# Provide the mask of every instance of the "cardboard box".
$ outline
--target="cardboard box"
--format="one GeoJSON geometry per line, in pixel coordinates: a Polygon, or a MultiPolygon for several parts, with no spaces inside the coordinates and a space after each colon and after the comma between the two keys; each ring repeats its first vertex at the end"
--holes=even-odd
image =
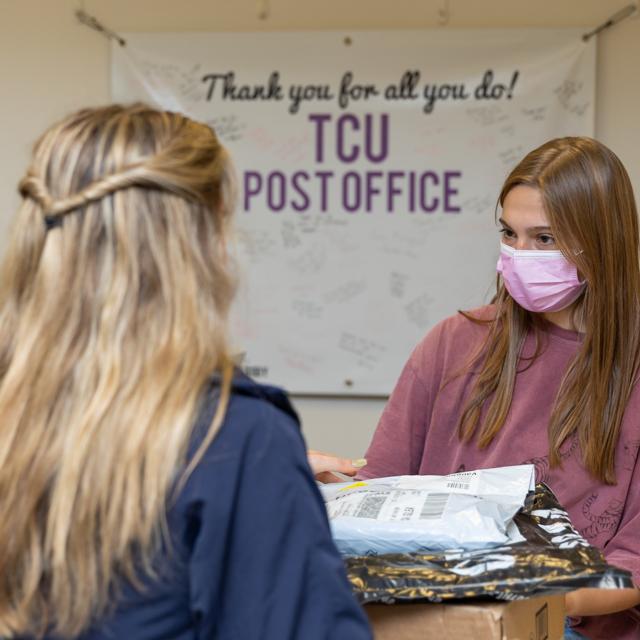
{"type": "Polygon", "coordinates": [[[560,595],[501,603],[461,604],[447,604],[413,603],[392,605],[374,604],[364,606],[373,628],[375,640],[562,640],[564,633],[564,597],[560,595]]]}

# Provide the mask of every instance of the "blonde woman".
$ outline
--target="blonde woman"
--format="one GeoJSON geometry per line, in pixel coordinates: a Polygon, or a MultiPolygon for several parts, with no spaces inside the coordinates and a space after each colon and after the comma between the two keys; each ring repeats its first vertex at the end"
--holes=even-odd
{"type": "Polygon", "coordinates": [[[226,250],[233,203],[229,159],[210,128],[179,115],[138,105],[83,110],[50,128],[39,141],[19,190],[24,197],[2,268],[0,288],[0,631],[2,638],[163,639],[285,639],[370,638],[364,617],[352,596],[331,539],[322,502],[309,471],[295,413],[282,391],[257,385],[233,372],[226,335],[227,314],[234,290],[233,263],[226,250]]]}

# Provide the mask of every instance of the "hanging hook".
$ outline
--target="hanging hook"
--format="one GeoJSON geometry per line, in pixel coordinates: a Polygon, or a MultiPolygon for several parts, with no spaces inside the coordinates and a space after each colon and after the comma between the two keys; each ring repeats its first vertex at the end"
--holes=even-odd
{"type": "Polygon", "coordinates": [[[624,7],[614,14],[606,21],[591,31],[582,36],[582,40],[586,42],[593,36],[598,34],[602,31],[611,27],[625,19],[638,13],[638,2],[636,1],[624,7]]]}
{"type": "Polygon", "coordinates": [[[443,0],[441,7],[438,10],[438,24],[441,26],[445,26],[449,24],[450,19],[451,15],[450,8],[450,0],[443,0]]]}
{"type": "Polygon", "coordinates": [[[270,12],[269,0],[257,0],[257,5],[258,17],[260,20],[264,20],[268,19],[270,12]]]}
{"type": "Polygon", "coordinates": [[[110,29],[106,27],[93,16],[88,13],[81,8],[75,11],[75,15],[79,22],[92,29],[101,33],[109,39],[114,39],[122,46],[126,46],[126,40],[110,29]]]}

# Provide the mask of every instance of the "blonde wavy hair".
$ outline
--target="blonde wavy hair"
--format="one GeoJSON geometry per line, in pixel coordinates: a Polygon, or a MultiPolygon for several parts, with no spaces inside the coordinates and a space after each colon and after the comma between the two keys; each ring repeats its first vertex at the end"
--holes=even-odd
{"type": "Polygon", "coordinates": [[[35,146],[31,165],[20,185],[22,201],[0,276],[0,636],[57,634],[74,637],[106,611],[120,576],[135,582],[140,570],[152,571],[152,558],[166,538],[165,515],[177,477],[185,477],[211,441],[224,418],[232,373],[226,332],[227,316],[235,288],[233,264],[225,249],[233,202],[233,180],[228,156],[210,128],[178,114],[158,111],[141,104],[82,110],[50,128],[35,146]],[[221,399],[206,438],[189,465],[186,456],[203,389],[214,371],[223,374],[221,399]]]}

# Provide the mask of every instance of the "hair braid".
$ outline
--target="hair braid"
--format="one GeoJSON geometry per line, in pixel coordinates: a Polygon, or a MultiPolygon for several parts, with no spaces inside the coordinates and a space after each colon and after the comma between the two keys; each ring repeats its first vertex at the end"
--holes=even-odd
{"type": "Polygon", "coordinates": [[[53,201],[49,192],[45,184],[38,176],[30,172],[19,182],[18,189],[20,194],[24,197],[28,197],[35,201],[41,208],[45,214],[51,208],[53,201]]]}
{"type": "MultiPolygon", "coordinates": [[[[52,223],[60,223],[62,218],[67,214],[118,191],[132,187],[142,187],[173,193],[188,200],[203,201],[203,185],[189,184],[190,180],[176,174],[176,168],[171,166],[172,153],[176,151],[171,144],[167,148],[141,162],[127,166],[116,173],[106,175],[88,185],[79,192],[58,200],[53,199],[44,181],[32,170],[19,182],[18,190],[22,196],[31,198],[40,206],[48,226],[52,223]]],[[[193,158],[198,157],[198,148],[190,150],[193,158]]],[[[226,155],[220,146],[219,153],[222,160],[226,155]]]]}

